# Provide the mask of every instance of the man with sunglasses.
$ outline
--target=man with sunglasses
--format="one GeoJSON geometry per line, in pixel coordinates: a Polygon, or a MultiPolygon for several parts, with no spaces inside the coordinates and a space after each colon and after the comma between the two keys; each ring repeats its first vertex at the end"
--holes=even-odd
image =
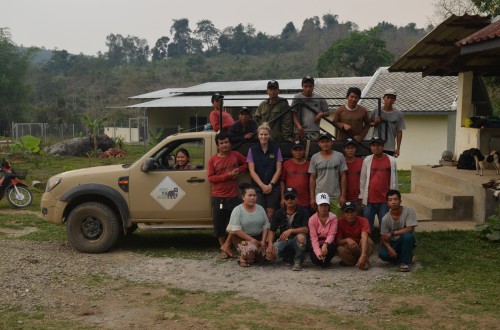
{"type": "Polygon", "coordinates": [[[305,250],[307,242],[308,226],[308,220],[309,216],[306,211],[298,207],[297,202],[297,192],[295,188],[287,187],[284,191],[284,207],[276,211],[272,219],[268,236],[268,242],[266,254],[267,259],[272,260],[276,259],[277,257],[282,258],[285,263],[290,263],[293,261],[292,271],[301,271],[303,262],[305,257],[305,250]],[[279,229],[279,236],[276,235],[279,229]]]}

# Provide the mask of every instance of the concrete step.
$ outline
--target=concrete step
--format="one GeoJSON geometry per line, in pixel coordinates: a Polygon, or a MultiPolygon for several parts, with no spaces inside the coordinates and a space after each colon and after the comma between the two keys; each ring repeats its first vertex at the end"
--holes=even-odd
{"type": "Polygon", "coordinates": [[[456,190],[449,187],[432,183],[423,184],[419,183],[415,183],[413,192],[443,203],[454,210],[455,215],[457,219],[468,219],[472,218],[473,201],[474,197],[462,191],[456,190]]]}
{"type": "Polygon", "coordinates": [[[403,194],[402,198],[403,202],[403,205],[409,206],[413,208],[417,214],[417,218],[419,220],[459,220],[452,207],[445,203],[441,202],[429,197],[416,193],[411,193],[407,194],[403,194]]]}
{"type": "MultiPolygon", "coordinates": [[[[440,168],[435,168],[429,167],[422,166],[418,167],[412,168],[412,186],[416,183],[424,186],[428,184],[436,185],[450,189],[456,191],[463,191],[464,185],[469,185],[469,179],[465,177],[458,176],[454,176],[453,173],[448,173],[444,171],[440,168]]],[[[414,190],[412,187],[412,192],[414,190]]]]}

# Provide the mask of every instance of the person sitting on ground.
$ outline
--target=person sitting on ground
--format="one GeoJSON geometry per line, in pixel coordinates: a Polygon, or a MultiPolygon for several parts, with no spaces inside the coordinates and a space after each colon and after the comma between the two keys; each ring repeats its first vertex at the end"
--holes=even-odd
{"type": "Polygon", "coordinates": [[[257,127],[256,121],[252,119],[252,116],[249,107],[242,107],[239,114],[238,120],[233,123],[229,129],[229,135],[231,143],[235,144],[244,141],[256,141],[257,127]]]}
{"type": "Polygon", "coordinates": [[[302,141],[295,141],[291,148],[292,158],[285,161],[284,160],[280,182],[281,188],[281,200],[280,204],[282,208],[285,205],[284,194],[286,187],[294,187],[297,193],[298,206],[307,212],[308,216],[312,215],[309,197],[309,175],[308,171],[309,167],[309,162],[305,154],[305,143],[302,141]]]}
{"type": "Polygon", "coordinates": [[[255,188],[247,183],[242,183],[240,187],[242,194],[243,203],[237,206],[233,209],[227,229],[228,233],[232,233],[233,243],[237,248],[240,254],[239,263],[240,267],[247,267],[256,262],[261,262],[265,261],[266,247],[267,237],[270,225],[266,213],[262,207],[256,203],[257,196],[255,188]]]}
{"type": "Polygon", "coordinates": [[[337,140],[345,140],[350,137],[351,138],[358,142],[362,141],[365,137],[372,124],[368,114],[368,110],[364,107],[358,104],[361,96],[361,90],[356,87],[350,87],[347,92],[346,100],[346,104],[337,108],[333,120],[334,125],[337,127],[336,134],[337,140]]]}
{"type": "Polygon", "coordinates": [[[322,118],[329,116],[328,105],[325,99],[320,95],[314,93],[314,88],[315,82],[313,77],[309,76],[305,76],[302,80],[302,87],[303,91],[296,94],[292,103],[292,110],[293,120],[295,127],[297,139],[302,140],[307,139],[316,141],[319,135],[320,130],[319,123],[322,118]]]}
{"type": "Polygon", "coordinates": [[[373,251],[374,244],[370,236],[370,227],[367,219],[360,216],[358,216],[357,205],[353,202],[347,202],[342,205],[343,215],[339,218],[337,235],[335,240],[337,248],[337,253],[341,260],[341,264],[348,266],[355,266],[361,270],[368,270],[370,266],[369,258],[373,251]]]}
{"type": "Polygon", "coordinates": [[[231,233],[226,239],[226,230],[232,210],[241,202],[238,196],[238,185],[237,181],[240,174],[247,170],[246,158],[238,152],[231,150],[231,143],[226,132],[221,132],[215,136],[218,153],[214,155],[209,159],[207,173],[209,182],[212,184],[211,195],[212,213],[214,232],[214,236],[217,238],[220,245],[220,259],[226,259],[233,256],[231,248],[231,233]]]}
{"type": "Polygon", "coordinates": [[[173,167],[173,170],[191,170],[196,169],[196,165],[190,164],[190,157],[189,153],[187,149],[181,148],[176,151],[175,158],[176,162],[173,167]]]}
{"type": "Polygon", "coordinates": [[[309,214],[304,210],[298,207],[297,189],[290,187],[284,188],[284,200],[285,206],[276,211],[272,219],[270,230],[268,237],[268,242],[266,255],[269,260],[273,260],[278,257],[283,259],[287,263],[293,261],[292,271],[301,271],[305,256],[305,252],[307,241],[309,214]],[[279,228],[279,235],[275,242],[274,241],[279,228]]]}
{"type": "Polygon", "coordinates": [[[211,102],[214,108],[210,113],[209,118],[210,123],[212,128],[215,132],[226,131],[229,129],[234,122],[234,120],[230,114],[221,107],[223,100],[223,95],[217,93],[211,96],[211,102]],[[222,111],[222,127],[219,122],[220,118],[220,111],[222,111]]]}
{"type": "Polygon", "coordinates": [[[380,259],[390,262],[400,262],[400,271],[407,272],[411,270],[410,266],[413,256],[413,251],[416,245],[416,241],[414,233],[417,222],[415,211],[411,207],[401,206],[401,193],[397,190],[390,190],[386,193],[388,206],[390,210],[383,218],[380,232],[381,242],[381,246],[379,254],[380,259]]]}
{"type": "Polygon", "coordinates": [[[319,193],[316,197],[317,211],[314,215],[310,217],[308,222],[310,239],[311,240],[312,250],[310,253],[310,258],[312,263],[323,268],[327,268],[335,254],[335,237],[337,232],[338,222],[336,215],[330,212],[330,198],[327,193],[319,193]]]}

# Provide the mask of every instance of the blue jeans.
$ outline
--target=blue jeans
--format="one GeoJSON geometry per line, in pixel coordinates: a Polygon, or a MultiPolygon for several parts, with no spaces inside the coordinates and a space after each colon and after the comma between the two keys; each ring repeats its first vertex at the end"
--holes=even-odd
{"type": "Polygon", "coordinates": [[[286,258],[296,260],[304,261],[305,255],[305,251],[306,243],[302,244],[298,243],[295,237],[283,242],[281,241],[277,241],[273,243],[277,250],[278,258],[286,258]]]}
{"type": "Polygon", "coordinates": [[[416,242],[415,237],[413,233],[405,233],[396,241],[390,241],[390,246],[396,251],[397,255],[396,257],[390,257],[387,250],[384,245],[382,245],[379,254],[380,259],[390,262],[394,262],[401,261],[402,263],[409,264],[411,263],[413,255],[413,251],[416,242]]]}
{"type": "Polygon", "coordinates": [[[363,217],[367,218],[369,222],[371,232],[373,233],[374,227],[375,214],[376,215],[377,215],[379,223],[379,227],[381,227],[381,222],[383,217],[389,210],[387,203],[383,202],[385,203],[368,203],[364,206],[363,211],[363,217]]]}

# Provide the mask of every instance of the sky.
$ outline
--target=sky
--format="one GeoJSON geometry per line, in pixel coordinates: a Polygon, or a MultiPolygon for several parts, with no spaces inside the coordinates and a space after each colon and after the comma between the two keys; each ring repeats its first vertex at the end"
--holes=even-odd
{"type": "Polygon", "coordinates": [[[147,40],[151,48],[160,37],[165,36],[171,37],[170,30],[174,19],[188,18],[191,30],[195,30],[197,21],[204,19],[210,19],[219,30],[231,26],[252,24],[258,32],[262,32],[272,35],[278,35],[290,20],[299,31],[305,19],[315,16],[321,17],[328,13],[338,16],[339,22],[352,21],[362,30],[372,27],[383,21],[399,26],[404,26],[411,22],[416,23],[418,28],[425,28],[433,18],[435,9],[433,5],[437,0],[300,0],[253,0],[249,1],[233,0],[213,0],[209,1],[171,0],[0,0],[0,28],[9,28],[13,42],[20,46],[32,46],[63,50],[76,54],[96,55],[100,51],[104,53],[107,49],[105,44],[106,36],[112,34],[130,35],[147,40]]]}

